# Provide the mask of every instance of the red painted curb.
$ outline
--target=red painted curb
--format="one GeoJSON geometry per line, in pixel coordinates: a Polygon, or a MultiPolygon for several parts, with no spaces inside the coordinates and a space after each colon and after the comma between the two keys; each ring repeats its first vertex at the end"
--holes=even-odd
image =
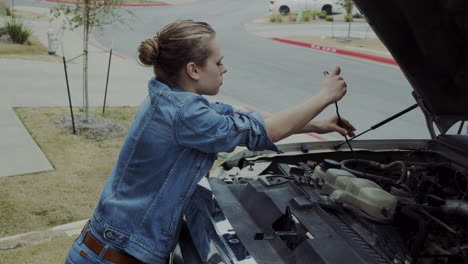
{"type": "Polygon", "coordinates": [[[313,133],[305,133],[308,135],[322,141],[326,141],[329,140],[325,138],[313,133]]]}
{"type": "Polygon", "coordinates": [[[242,108],[247,110],[250,111],[256,111],[254,109],[246,106],[243,106],[242,108]]]}
{"type": "MultiPolygon", "coordinates": [[[[164,3],[156,3],[152,4],[122,4],[118,6],[131,7],[137,7],[156,6],[169,6],[172,4],[164,3]]],[[[69,1],[55,0],[35,0],[33,1],[49,2],[67,4],[76,4],[83,5],[86,3],[80,2],[69,1]]],[[[96,4],[92,4],[90,5],[94,5],[96,4]]]]}
{"type": "MultiPolygon", "coordinates": [[[[103,51],[107,51],[106,52],[110,50],[110,49],[105,48],[94,43],[90,41],[88,41],[88,44],[94,47],[103,51]]],[[[113,56],[116,56],[120,58],[125,60],[126,58],[126,57],[119,54],[114,51],[112,53],[113,56]]]]}
{"type": "Polygon", "coordinates": [[[270,38],[273,40],[280,42],[294,45],[313,49],[331,53],[360,58],[393,65],[398,65],[394,59],[390,58],[382,57],[369,54],[340,49],[334,47],[324,46],[316,44],[302,42],[291,40],[280,38],[270,38]]]}

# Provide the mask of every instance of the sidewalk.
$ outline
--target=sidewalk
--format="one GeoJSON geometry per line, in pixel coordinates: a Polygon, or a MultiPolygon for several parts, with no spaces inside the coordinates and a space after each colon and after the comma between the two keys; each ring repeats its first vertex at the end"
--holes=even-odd
{"type": "MultiPolygon", "coordinates": [[[[14,113],[11,107],[54,106],[68,106],[68,101],[63,63],[9,59],[0,59],[0,71],[2,75],[0,106],[0,154],[0,177],[34,173],[54,169],[14,113]]],[[[121,57],[113,56],[108,96],[108,105],[138,105],[147,92],[145,88],[152,70],[137,66],[137,62],[121,57]]],[[[101,50],[89,45],[89,97],[91,106],[101,105],[103,100],[109,55],[101,50]]],[[[68,64],[68,74],[73,105],[78,106],[82,105],[82,58],[68,64]]],[[[66,32],[62,39],[64,47],[66,58],[72,58],[82,53],[82,40],[79,30],[75,32],[66,32]]],[[[59,28],[56,24],[51,25],[46,21],[36,21],[28,23],[33,27],[33,32],[47,48],[47,32],[50,27],[59,28]]],[[[48,12],[43,8],[27,8],[36,12],[48,12]]],[[[57,55],[62,56],[60,48],[57,55]]]]}

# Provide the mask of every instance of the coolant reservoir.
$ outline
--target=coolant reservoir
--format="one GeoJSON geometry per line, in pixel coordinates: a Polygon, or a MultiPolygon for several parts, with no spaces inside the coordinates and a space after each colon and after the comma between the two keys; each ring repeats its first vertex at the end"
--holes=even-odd
{"type": "Polygon", "coordinates": [[[323,192],[329,194],[335,190],[338,189],[345,189],[348,185],[349,180],[353,178],[357,178],[353,174],[347,171],[339,169],[329,169],[322,175],[321,173],[320,176],[324,180],[323,191],[323,192]]]}
{"type": "Polygon", "coordinates": [[[392,195],[387,192],[374,182],[370,180],[359,178],[347,171],[339,169],[329,169],[325,172],[322,168],[316,168],[313,175],[324,180],[323,191],[325,193],[333,200],[342,202],[346,204],[362,210],[368,214],[379,219],[387,219],[389,216],[394,214],[397,203],[397,199],[392,195]],[[386,211],[386,216],[381,212],[386,211]]]}
{"type": "Polygon", "coordinates": [[[325,180],[325,178],[326,170],[320,167],[321,166],[316,166],[314,170],[313,177],[314,178],[316,178],[320,179],[325,180]]]}

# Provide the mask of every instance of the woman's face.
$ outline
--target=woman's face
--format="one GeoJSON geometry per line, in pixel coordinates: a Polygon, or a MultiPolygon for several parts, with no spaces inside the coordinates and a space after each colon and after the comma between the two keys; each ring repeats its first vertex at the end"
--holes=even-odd
{"type": "Polygon", "coordinates": [[[219,93],[219,89],[223,82],[223,74],[228,71],[222,63],[223,55],[222,56],[220,45],[215,37],[208,42],[210,54],[206,61],[205,65],[198,67],[199,71],[200,77],[197,83],[197,87],[195,93],[202,95],[215,95],[219,93]]]}

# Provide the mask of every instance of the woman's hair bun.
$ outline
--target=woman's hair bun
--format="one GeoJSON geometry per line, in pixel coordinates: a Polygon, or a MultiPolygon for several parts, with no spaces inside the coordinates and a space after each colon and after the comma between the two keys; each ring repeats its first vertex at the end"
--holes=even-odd
{"type": "Polygon", "coordinates": [[[157,39],[149,39],[142,41],[138,50],[139,54],[138,57],[140,61],[143,65],[149,66],[153,66],[156,62],[158,57],[158,52],[159,54],[157,39]]]}

